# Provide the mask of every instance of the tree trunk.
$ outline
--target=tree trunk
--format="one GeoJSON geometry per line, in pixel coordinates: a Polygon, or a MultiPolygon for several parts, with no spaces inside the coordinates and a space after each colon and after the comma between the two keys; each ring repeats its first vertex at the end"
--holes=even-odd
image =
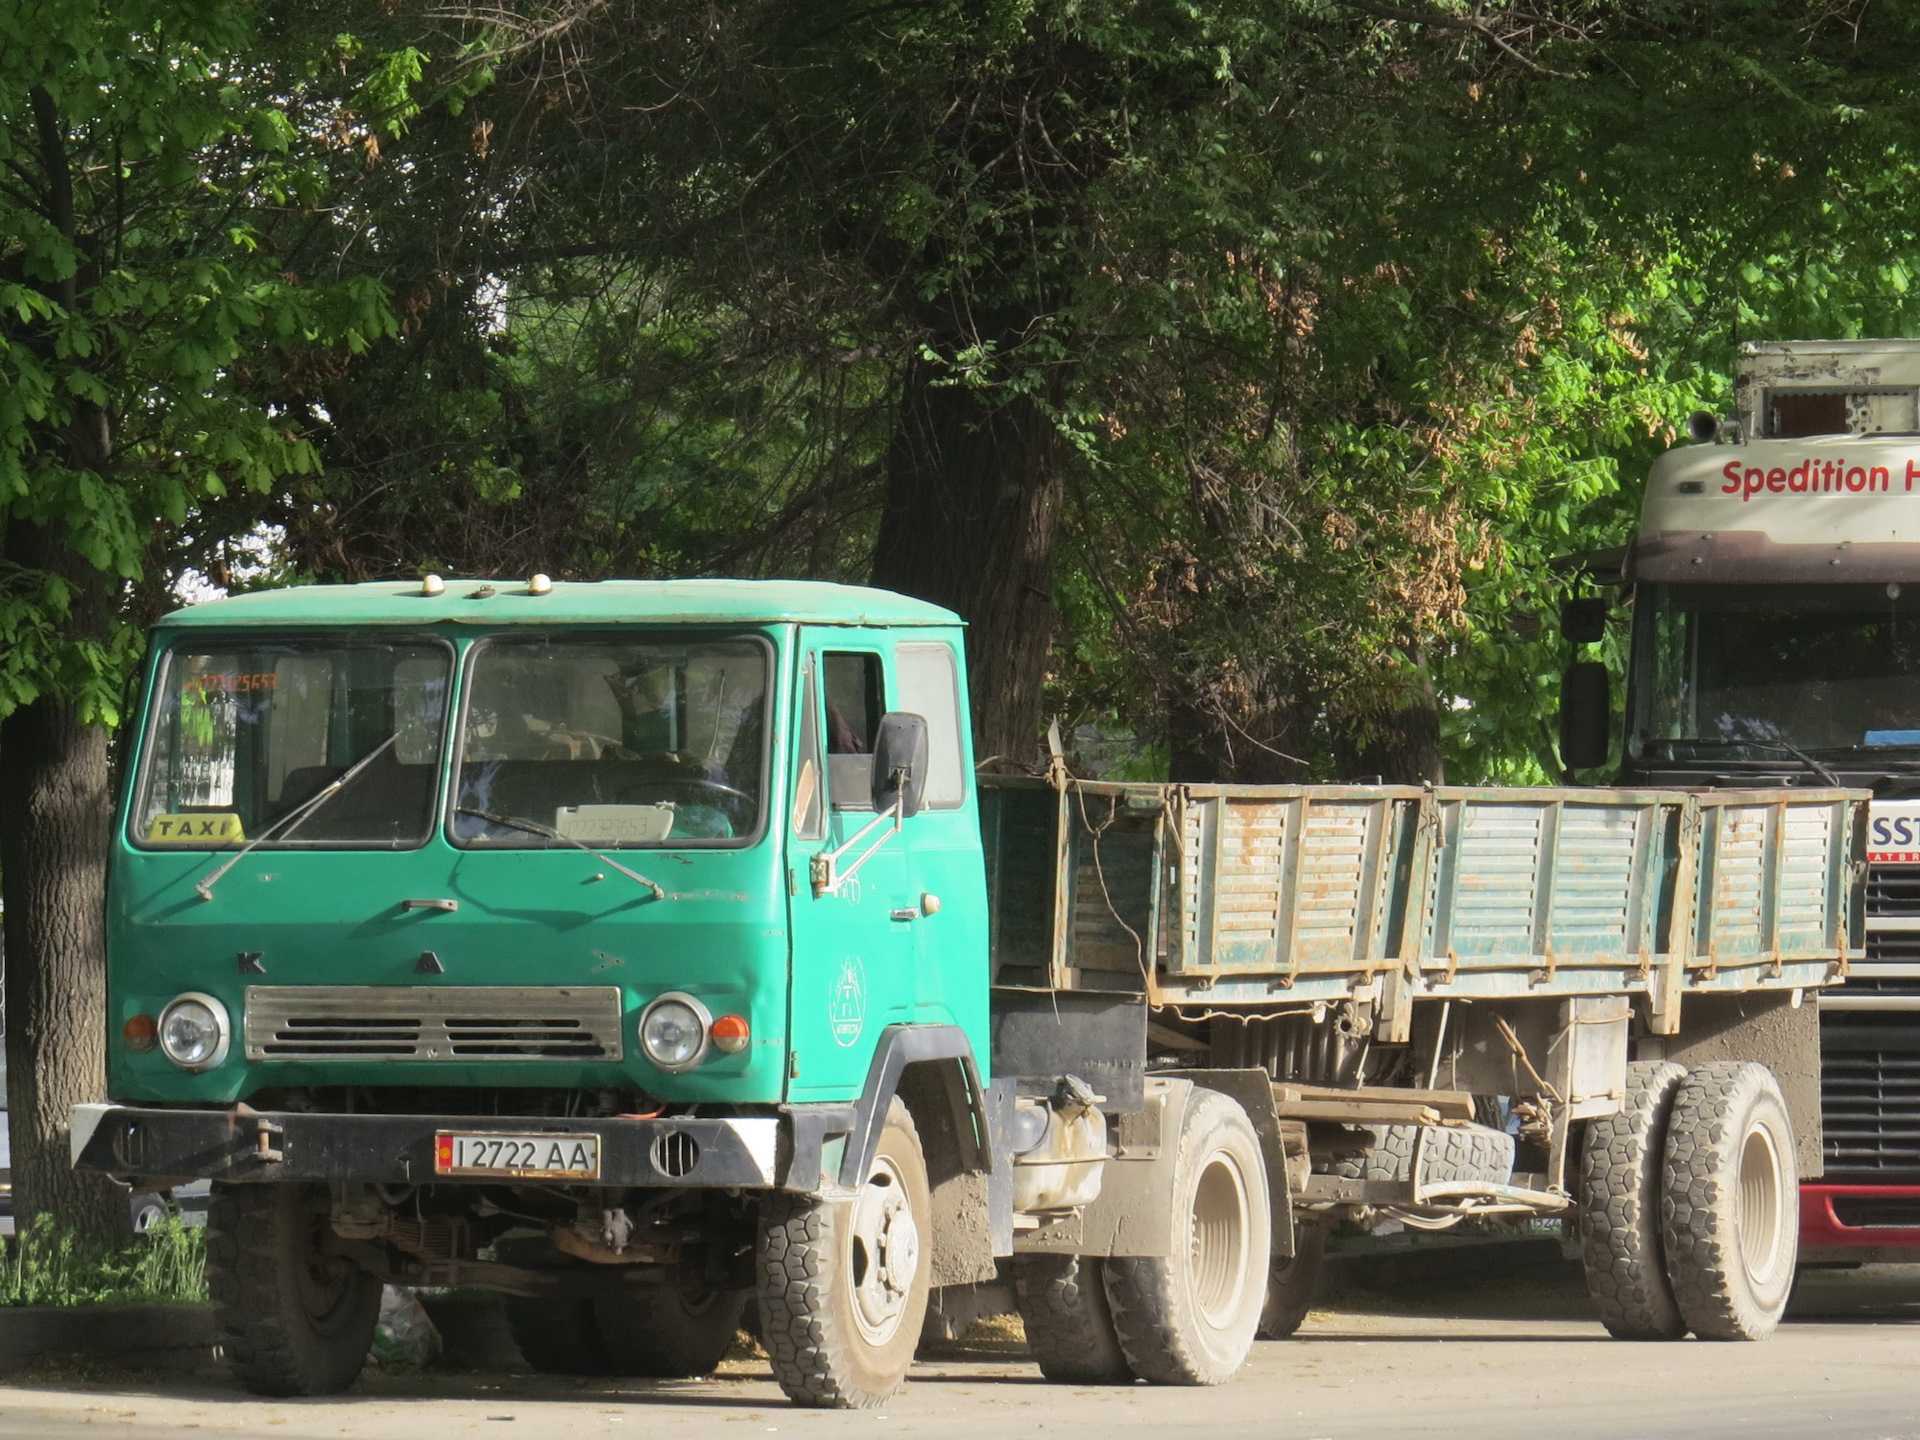
{"type": "Polygon", "coordinates": [[[916,358],[905,375],[901,407],[887,461],[887,494],[876,545],[872,583],[949,607],[968,621],[967,655],[973,699],[976,754],[1024,766],[1037,763],[1043,751],[1043,689],[1055,617],[1051,586],[1062,486],[1056,431],[1041,406],[1024,397],[995,404],[967,388],[934,384],[945,369],[916,358]]]}
{"type": "Polygon", "coordinates": [[[1405,706],[1389,714],[1373,718],[1366,737],[1337,736],[1336,746],[1343,779],[1351,782],[1377,779],[1390,784],[1444,784],[1445,776],[1438,703],[1430,676],[1416,653],[1413,662],[1418,668],[1418,684],[1405,706]]]}
{"type": "Polygon", "coordinates": [[[69,705],[43,698],[0,722],[0,873],[5,883],[6,1049],[13,1202],[22,1231],[41,1212],[51,1213],[64,1228],[98,1241],[124,1237],[130,1230],[125,1193],[101,1177],[77,1174],[69,1166],[68,1121],[72,1105],[105,1098],[106,969],[104,935],[104,885],[109,806],[107,738],[103,727],[83,724],[69,705]]]}

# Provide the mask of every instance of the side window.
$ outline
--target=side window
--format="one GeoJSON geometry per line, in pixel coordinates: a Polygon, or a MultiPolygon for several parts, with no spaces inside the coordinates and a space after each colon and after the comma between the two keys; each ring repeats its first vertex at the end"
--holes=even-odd
{"type": "Polygon", "coordinates": [[[952,649],[944,644],[902,644],[895,655],[901,710],[922,715],[927,722],[930,753],[930,767],[924,802],[931,809],[957,808],[965,798],[965,778],[962,758],[960,701],[956,663],[952,649]]]}
{"type": "Polygon", "coordinates": [[[809,657],[804,663],[798,727],[798,754],[793,805],[793,826],[795,835],[802,839],[819,839],[825,836],[824,812],[823,761],[820,742],[819,701],[814,662],[809,657]]]}
{"type": "Polygon", "coordinates": [[[828,758],[828,800],[835,810],[862,810],[871,808],[872,770],[871,751],[885,703],[880,657],[871,653],[828,653],[822,656],[825,696],[825,722],[828,758]]]}

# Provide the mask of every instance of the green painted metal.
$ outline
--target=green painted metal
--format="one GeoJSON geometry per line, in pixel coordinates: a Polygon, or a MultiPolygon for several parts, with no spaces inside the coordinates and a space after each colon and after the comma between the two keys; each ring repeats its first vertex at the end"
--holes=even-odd
{"type": "Polygon", "coordinates": [[[426,594],[420,581],[296,587],[262,591],[201,603],[171,613],[160,622],[165,628],[210,627],[404,626],[424,629],[444,623],[478,627],[801,623],[842,626],[959,626],[959,617],[941,607],[884,590],[810,581],[752,581],[721,579],[646,581],[554,582],[548,594],[533,594],[524,580],[451,579],[435,594],[426,594]]]}
{"type": "Polygon", "coordinates": [[[242,625],[291,634],[397,624],[450,639],[455,651],[455,731],[476,646],[490,634],[524,623],[587,629],[615,623],[762,636],[772,648],[774,677],[767,773],[769,823],[743,848],[637,848],[607,852],[662,885],[661,897],[577,849],[461,849],[447,838],[452,744],[441,757],[435,827],[423,845],[406,850],[261,848],[244,855],[203,900],[195,884],[234,854],[233,847],[151,848],[135,844],[128,820],[146,732],[136,726],[109,866],[109,1092],[116,1101],[221,1104],[307,1087],[638,1090],[660,1101],[745,1105],[856,1098],[885,1024],[958,1024],[966,1030],[984,1075],[987,1069],[986,911],[974,787],[954,809],[912,817],[882,855],[897,874],[848,900],[816,901],[808,890],[809,859],[828,842],[795,837],[790,822],[802,636],[864,634],[889,653],[899,637],[949,645],[963,667],[963,630],[947,612],[882,592],[834,586],[705,582],[557,586],[552,596],[462,597],[477,582],[449,582],[443,602],[411,597],[404,586],[313,587],[209,603],[172,616],[155,631],[143,715],[171,643],[205,644],[209,628],[242,625]],[[244,1035],[248,986],[618,987],[624,1041],[619,1059],[248,1059],[244,1035]],[[636,1034],[642,1008],[665,990],[690,991],[714,1014],[743,1013],[752,1025],[751,1046],[736,1056],[713,1051],[692,1070],[667,1074],[648,1061],[636,1034]],[[212,995],[228,1009],[236,1035],[225,1061],[196,1074],[123,1042],[123,1025],[189,990],[212,995]],[[891,912],[939,892],[940,913],[909,925],[891,912]],[[840,983],[850,960],[863,972],[856,996],[840,983]],[[949,841],[956,827],[969,841],[957,858],[949,841]],[[418,899],[453,902],[455,908],[406,907],[418,899]],[[423,974],[425,951],[444,969],[423,974]],[[884,626],[847,629],[877,614],[884,626]],[[850,910],[871,923],[844,924],[850,910]]]}
{"type": "Polygon", "coordinates": [[[1640,994],[1669,1025],[1686,990],[1817,987],[1838,979],[1857,950],[1852,907],[1866,794],[1846,791],[1679,792],[1650,790],[1162,786],[997,778],[982,783],[996,985],[1142,993],[1155,1003],[1281,1010],[1312,1002],[1640,994]]]}

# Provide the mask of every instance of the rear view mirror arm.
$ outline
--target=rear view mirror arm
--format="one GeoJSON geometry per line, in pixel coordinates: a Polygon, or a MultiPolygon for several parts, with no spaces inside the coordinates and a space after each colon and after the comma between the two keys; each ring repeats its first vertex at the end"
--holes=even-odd
{"type": "Polygon", "coordinates": [[[834,894],[849,880],[902,828],[904,799],[898,793],[893,804],[878,814],[835,849],[816,854],[810,862],[810,880],[816,898],[834,894]],[[840,861],[878,828],[891,822],[890,826],[850,864],[842,871],[840,861]]]}

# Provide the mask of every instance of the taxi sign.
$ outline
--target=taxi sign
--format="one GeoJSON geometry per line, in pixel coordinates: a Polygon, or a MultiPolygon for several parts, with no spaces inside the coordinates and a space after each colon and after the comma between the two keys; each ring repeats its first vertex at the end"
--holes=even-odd
{"type": "Polygon", "coordinates": [[[146,843],[154,845],[180,844],[196,846],[245,843],[246,838],[241,818],[237,813],[160,814],[153,817],[147,828],[146,843]]]}

